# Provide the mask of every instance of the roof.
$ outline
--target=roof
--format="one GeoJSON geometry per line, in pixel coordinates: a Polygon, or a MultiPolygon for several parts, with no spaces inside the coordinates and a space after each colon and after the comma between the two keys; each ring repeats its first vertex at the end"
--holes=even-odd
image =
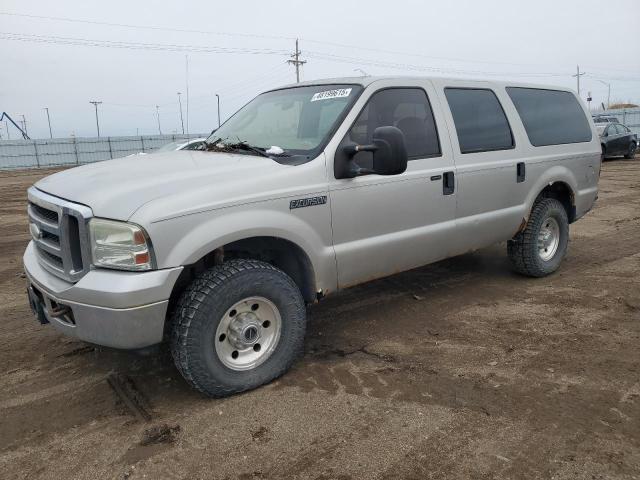
{"type": "Polygon", "coordinates": [[[416,81],[432,80],[440,82],[447,82],[456,83],[468,81],[473,82],[485,83],[489,85],[498,85],[519,87],[540,88],[574,92],[573,90],[559,85],[538,84],[526,82],[513,81],[502,79],[481,79],[475,78],[453,77],[427,76],[359,76],[355,77],[343,77],[329,78],[310,80],[281,86],[270,90],[277,90],[285,88],[331,84],[352,84],[361,85],[365,87],[375,82],[382,81],[395,81],[399,83],[409,80],[416,81]]]}

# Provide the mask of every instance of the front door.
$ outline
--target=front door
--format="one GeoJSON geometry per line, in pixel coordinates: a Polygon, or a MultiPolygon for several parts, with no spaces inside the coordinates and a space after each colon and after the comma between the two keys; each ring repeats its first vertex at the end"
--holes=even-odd
{"type": "MultiPolygon", "coordinates": [[[[337,261],[338,284],[341,288],[409,269],[446,257],[450,254],[450,236],[454,234],[456,205],[455,170],[447,131],[439,111],[430,107],[435,97],[431,83],[421,83],[414,86],[381,88],[370,93],[361,111],[336,149],[335,158],[339,160],[346,144],[370,144],[374,130],[381,126],[395,126],[403,132],[409,157],[408,168],[403,174],[388,176],[373,174],[347,179],[330,179],[330,191],[334,247],[337,261]]],[[[372,159],[370,152],[359,152],[354,159],[360,167],[371,168],[372,159]]]]}

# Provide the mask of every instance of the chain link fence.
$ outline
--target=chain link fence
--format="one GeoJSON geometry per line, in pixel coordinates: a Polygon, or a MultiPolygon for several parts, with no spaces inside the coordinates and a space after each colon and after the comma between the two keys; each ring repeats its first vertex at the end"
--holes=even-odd
{"type": "Polygon", "coordinates": [[[122,157],[142,152],[149,153],[170,142],[181,141],[207,136],[207,134],[198,134],[184,135],[177,134],[171,135],[136,136],[79,138],[40,139],[32,140],[6,140],[0,141],[0,170],[27,168],[44,168],[79,165],[122,157]]]}
{"type": "Polygon", "coordinates": [[[635,108],[615,109],[593,112],[593,115],[610,115],[616,117],[620,123],[625,125],[633,132],[640,136],[640,106],[635,108]]]}

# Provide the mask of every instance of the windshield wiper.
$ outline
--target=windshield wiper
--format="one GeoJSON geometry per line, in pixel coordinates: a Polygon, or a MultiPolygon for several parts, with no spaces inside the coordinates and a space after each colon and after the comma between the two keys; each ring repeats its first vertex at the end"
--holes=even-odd
{"type": "Polygon", "coordinates": [[[253,152],[260,156],[266,157],[267,158],[271,158],[269,154],[267,154],[265,150],[259,147],[251,145],[245,141],[240,140],[234,144],[225,145],[228,147],[235,149],[249,151],[253,152]]]}
{"type": "Polygon", "coordinates": [[[271,157],[263,148],[252,145],[245,141],[238,139],[238,141],[234,143],[226,143],[226,140],[218,139],[213,142],[205,142],[205,151],[212,151],[232,153],[238,151],[251,152],[262,157],[271,158],[271,157]]]}

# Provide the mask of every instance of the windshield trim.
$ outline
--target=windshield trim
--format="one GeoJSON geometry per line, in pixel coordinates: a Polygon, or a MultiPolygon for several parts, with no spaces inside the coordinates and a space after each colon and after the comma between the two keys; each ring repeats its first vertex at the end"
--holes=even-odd
{"type": "Polygon", "coordinates": [[[344,86],[359,87],[357,92],[353,96],[340,114],[334,122],[332,127],[326,134],[316,148],[308,150],[304,153],[294,153],[295,149],[291,151],[291,156],[285,157],[286,156],[269,157],[278,163],[285,164],[298,165],[306,163],[316,158],[324,150],[346,118],[355,103],[364,91],[366,87],[359,83],[350,82],[342,83],[336,82],[326,83],[320,82],[316,84],[309,84],[288,86],[264,91],[246,103],[231,116],[224,121],[206,140],[208,144],[210,139],[215,136],[215,132],[241,111],[247,105],[260,96],[273,92],[301,88],[323,86],[344,86]]]}

